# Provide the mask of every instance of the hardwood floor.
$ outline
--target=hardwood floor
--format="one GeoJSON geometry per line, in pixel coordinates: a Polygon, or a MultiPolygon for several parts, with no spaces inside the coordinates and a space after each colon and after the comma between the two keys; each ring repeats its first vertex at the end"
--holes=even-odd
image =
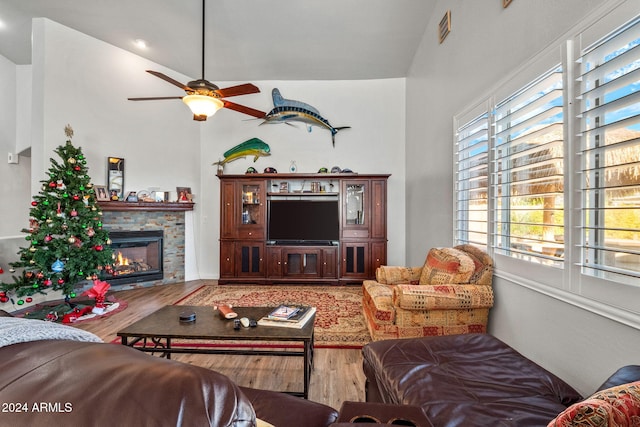
{"type": "MultiPolygon", "coordinates": [[[[186,355],[174,355],[173,359],[215,370],[226,375],[238,384],[244,386],[281,391],[302,390],[302,359],[297,357],[208,355],[186,355]]],[[[364,378],[361,351],[356,349],[332,349],[316,348],[314,352],[314,365],[311,379],[309,399],[326,404],[339,410],[343,401],[364,401],[364,378]]],[[[117,338],[117,331],[163,306],[172,304],[204,285],[215,284],[215,281],[196,281],[116,292],[112,294],[128,303],[127,309],[100,320],[77,323],[76,327],[92,332],[108,343],[117,338]]]]}

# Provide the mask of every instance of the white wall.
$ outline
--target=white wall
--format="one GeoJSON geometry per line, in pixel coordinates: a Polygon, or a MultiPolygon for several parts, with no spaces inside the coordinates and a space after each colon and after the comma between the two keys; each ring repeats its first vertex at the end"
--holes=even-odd
{"type": "Polygon", "coordinates": [[[491,86],[544,48],[602,2],[597,0],[553,0],[515,1],[504,10],[500,1],[487,1],[439,0],[412,65],[407,83],[407,177],[406,188],[408,205],[407,210],[407,251],[410,263],[422,263],[429,247],[451,245],[453,233],[453,145],[452,118],[472,103],[491,86]],[[437,31],[438,23],[447,10],[451,10],[452,27],[451,32],[441,45],[438,40],[437,31]]]}
{"type": "MultiPolygon", "coordinates": [[[[29,190],[30,176],[30,163],[29,158],[20,156],[18,164],[8,164],[8,153],[10,152],[16,155],[18,150],[16,144],[17,124],[18,120],[17,116],[16,103],[19,87],[18,82],[21,69],[4,57],[0,56],[0,196],[0,236],[15,236],[20,235],[20,230],[28,225],[28,215],[30,196],[29,190]]],[[[7,270],[7,266],[2,264],[6,257],[0,253],[0,267],[7,270]]]]}
{"type": "MultiPolygon", "coordinates": [[[[250,164],[262,171],[268,165],[286,172],[291,160],[296,160],[299,172],[315,172],[321,167],[348,167],[359,173],[389,173],[389,263],[404,263],[404,131],[405,79],[374,80],[368,81],[252,82],[262,89],[262,93],[234,98],[236,102],[265,111],[272,109],[271,88],[278,87],[285,97],[297,99],[315,106],[335,126],[352,126],[337,135],[334,150],[328,130],[314,128],[312,132],[284,125],[264,125],[248,116],[224,109],[204,123],[195,122],[186,106],[179,100],[136,102],[127,101],[127,97],[183,95],[179,89],[145,72],[149,69],[160,71],[184,83],[192,79],[46,19],[35,19],[33,27],[32,102],[30,127],[32,142],[32,180],[21,188],[21,194],[38,193],[55,148],[65,142],[64,126],[70,123],[74,130],[74,144],[83,148],[94,184],[106,184],[106,158],[110,156],[125,157],[125,191],[146,189],[152,187],[175,191],[176,186],[190,186],[195,196],[195,211],[187,216],[187,279],[219,277],[219,184],[213,162],[221,158],[224,151],[252,137],[259,137],[271,146],[273,155],[254,164],[252,159],[241,159],[227,165],[225,173],[243,173],[250,164]]],[[[24,197],[19,209],[11,207],[7,213],[21,228],[28,218],[29,199],[24,197]]],[[[15,94],[12,102],[1,101],[8,111],[15,111],[15,94]]],[[[0,75],[16,73],[9,62],[6,69],[0,68],[0,75]]],[[[240,82],[214,82],[222,88],[240,82]]],[[[4,233],[19,234],[19,228],[13,226],[4,233]]],[[[7,189],[0,196],[15,195],[7,189]]]]}
{"type": "MultiPolygon", "coordinates": [[[[224,174],[244,173],[250,165],[262,172],[268,165],[286,173],[293,159],[296,163],[298,172],[313,173],[324,167],[348,168],[359,173],[380,173],[391,174],[388,183],[388,264],[403,264],[404,260],[404,136],[404,105],[405,79],[360,81],[269,81],[255,82],[262,92],[247,98],[253,107],[269,111],[272,107],[271,90],[277,87],[285,98],[301,100],[314,106],[334,126],[352,126],[336,134],[336,147],[332,147],[330,131],[314,126],[310,134],[303,124],[294,127],[283,124],[266,124],[259,126],[261,120],[236,120],[237,113],[223,110],[215,115],[216,126],[208,128],[203,132],[202,157],[202,188],[207,188],[202,201],[209,208],[202,219],[202,235],[211,236],[201,245],[204,249],[202,259],[206,259],[206,253],[217,255],[219,232],[219,182],[215,175],[217,169],[211,164],[221,158],[224,151],[250,138],[257,137],[270,145],[272,156],[260,158],[255,164],[252,157],[227,163],[224,174]]],[[[218,277],[218,263],[216,258],[200,268],[204,277],[218,277]]]]}
{"type": "MultiPolygon", "coordinates": [[[[487,91],[597,9],[619,4],[633,5],[631,1],[566,0],[561,2],[553,0],[515,1],[504,10],[499,1],[484,1],[440,0],[436,6],[434,18],[427,29],[407,80],[407,174],[406,187],[407,209],[407,258],[411,264],[421,264],[429,247],[451,245],[453,240],[453,117],[488,95],[487,91]],[[437,39],[437,24],[448,8],[452,12],[452,31],[441,45],[437,39]]],[[[640,331],[605,318],[586,310],[532,290],[501,275],[499,262],[495,284],[496,304],[490,315],[489,331],[514,346],[523,353],[568,381],[584,394],[590,393],[615,369],[623,364],[638,363],[637,355],[640,350],[640,331]]],[[[522,271],[521,275],[535,280],[535,272],[522,271]]]]}

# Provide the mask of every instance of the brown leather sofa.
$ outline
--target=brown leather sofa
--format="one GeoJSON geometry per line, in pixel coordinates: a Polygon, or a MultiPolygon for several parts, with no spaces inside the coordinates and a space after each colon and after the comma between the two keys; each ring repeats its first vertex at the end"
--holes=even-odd
{"type": "MultiPolygon", "coordinates": [[[[479,426],[546,426],[557,416],[571,405],[584,398],[568,384],[522,355],[498,339],[487,334],[466,334],[380,341],[370,343],[363,347],[363,367],[366,378],[366,402],[379,402],[388,404],[421,406],[431,424],[436,427],[479,426]]],[[[606,381],[599,390],[640,380],[640,366],[623,367],[606,381]]]]}
{"type": "MultiPolygon", "coordinates": [[[[260,419],[276,426],[289,426],[326,427],[337,419],[337,411],[325,405],[277,392],[239,387],[224,375],[201,367],[156,357],[125,346],[103,343],[58,339],[40,339],[0,346],[0,387],[1,405],[0,424],[10,426],[50,426],[55,425],[78,426],[220,426],[255,427],[260,419]]],[[[0,317],[0,334],[2,330],[2,317],[0,317]]]]}

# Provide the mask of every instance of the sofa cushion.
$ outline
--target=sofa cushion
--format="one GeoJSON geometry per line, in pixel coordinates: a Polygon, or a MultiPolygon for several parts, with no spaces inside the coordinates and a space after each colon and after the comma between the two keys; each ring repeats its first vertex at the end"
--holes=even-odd
{"type": "Polygon", "coordinates": [[[405,285],[399,284],[394,287],[394,305],[405,310],[448,310],[452,309],[457,310],[477,308],[491,308],[493,305],[493,291],[491,287],[483,286],[457,284],[453,285],[405,285]]]}
{"type": "Polygon", "coordinates": [[[467,334],[380,341],[370,343],[363,347],[363,369],[370,387],[376,387],[384,403],[415,405],[421,406],[434,426],[460,427],[475,426],[544,426],[567,407],[582,398],[578,392],[558,378],[496,338],[486,334],[467,334]]]}
{"type": "Polygon", "coordinates": [[[476,269],[476,265],[471,257],[463,251],[453,248],[432,248],[428,254],[423,267],[419,282],[420,285],[451,284],[459,284],[470,283],[470,280],[476,269]]]}
{"type": "Polygon", "coordinates": [[[469,282],[479,285],[492,285],[494,263],[491,257],[484,250],[469,244],[464,244],[453,247],[462,251],[468,255],[474,262],[475,266],[475,270],[469,282]]]}
{"type": "Polygon", "coordinates": [[[588,398],[569,407],[548,424],[548,427],[586,426],[593,427],[623,427],[640,425],[640,381],[617,386],[597,392],[588,398]]]}

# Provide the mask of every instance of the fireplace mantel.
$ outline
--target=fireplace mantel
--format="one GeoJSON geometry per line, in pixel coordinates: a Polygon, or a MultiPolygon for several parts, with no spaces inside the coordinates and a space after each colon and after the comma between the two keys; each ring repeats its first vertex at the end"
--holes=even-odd
{"type": "Polygon", "coordinates": [[[112,201],[101,201],[97,203],[102,211],[192,211],[194,208],[194,203],[176,202],[134,202],[112,201]]]}

